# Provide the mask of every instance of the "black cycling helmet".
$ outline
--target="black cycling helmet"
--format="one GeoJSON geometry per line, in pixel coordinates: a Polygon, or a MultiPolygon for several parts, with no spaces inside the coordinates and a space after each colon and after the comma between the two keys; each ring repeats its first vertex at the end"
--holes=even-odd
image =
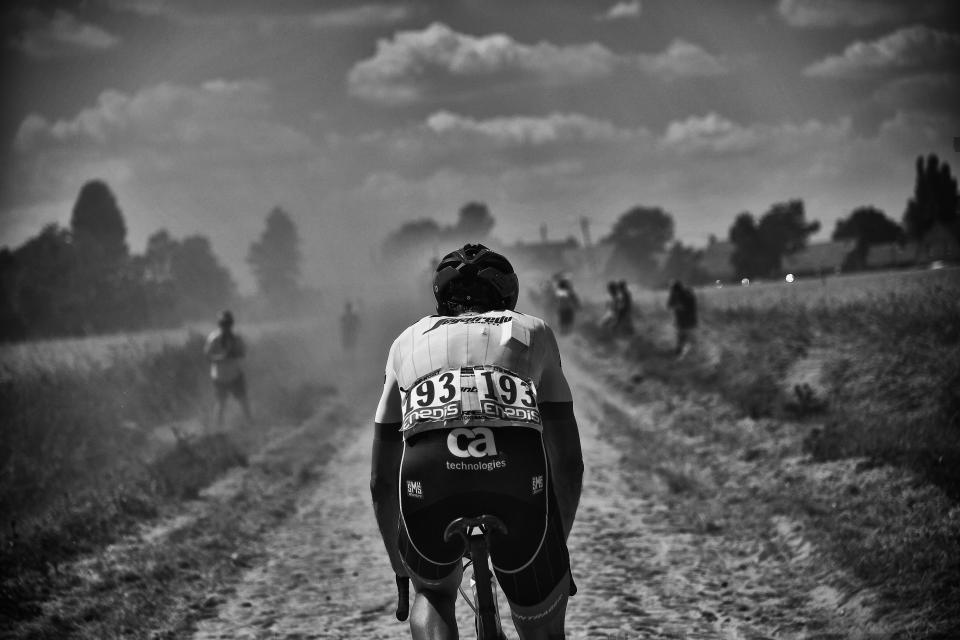
{"type": "Polygon", "coordinates": [[[462,248],[449,253],[440,260],[434,276],[433,287],[439,315],[453,315],[455,307],[482,308],[486,310],[514,310],[519,292],[519,282],[512,266],[506,258],[481,244],[467,244],[462,248]]]}

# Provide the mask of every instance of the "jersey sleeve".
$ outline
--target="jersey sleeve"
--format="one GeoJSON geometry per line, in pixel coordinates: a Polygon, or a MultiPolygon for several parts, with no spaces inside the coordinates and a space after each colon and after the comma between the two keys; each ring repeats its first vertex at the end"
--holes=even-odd
{"type": "Polygon", "coordinates": [[[399,424],[402,420],[402,409],[398,378],[395,364],[397,344],[395,340],[389,352],[385,368],[383,389],[376,413],[375,422],[381,424],[399,424]]]}
{"type": "Polygon", "coordinates": [[[571,392],[563,371],[559,349],[555,336],[551,328],[544,323],[542,334],[543,338],[542,355],[543,368],[537,390],[538,403],[561,402],[572,402],[571,392]]]}

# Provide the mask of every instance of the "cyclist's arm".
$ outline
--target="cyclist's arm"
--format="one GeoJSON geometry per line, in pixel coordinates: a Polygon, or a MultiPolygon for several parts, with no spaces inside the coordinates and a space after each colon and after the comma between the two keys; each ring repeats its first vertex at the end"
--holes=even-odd
{"type": "Polygon", "coordinates": [[[574,415],[572,398],[568,383],[562,370],[555,338],[548,327],[548,344],[547,361],[541,377],[539,392],[539,406],[544,425],[543,438],[551,471],[551,476],[565,535],[569,535],[577,510],[582,487],[583,461],[578,426],[574,415]]]}
{"type": "Polygon", "coordinates": [[[398,482],[403,445],[399,429],[401,424],[401,402],[398,383],[389,366],[385,378],[383,391],[375,418],[370,486],[376,520],[394,571],[397,575],[406,575],[406,571],[402,562],[398,548],[399,512],[399,495],[398,482]]]}

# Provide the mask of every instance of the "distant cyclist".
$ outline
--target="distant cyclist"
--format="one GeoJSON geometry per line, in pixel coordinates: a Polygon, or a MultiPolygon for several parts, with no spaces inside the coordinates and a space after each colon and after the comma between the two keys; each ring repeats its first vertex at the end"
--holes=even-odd
{"type": "Polygon", "coordinates": [[[580,306],[580,302],[569,280],[564,277],[559,277],[556,282],[553,293],[553,302],[558,315],[558,321],[560,332],[564,334],[568,333],[573,327],[575,314],[580,306]]]}
{"type": "Polygon", "coordinates": [[[233,330],[234,318],[232,313],[227,310],[222,312],[218,320],[218,328],[208,336],[205,346],[205,354],[210,363],[210,375],[214,386],[217,403],[217,425],[222,426],[227,395],[233,395],[240,403],[243,409],[245,418],[250,422],[251,416],[247,394],[246,381],[242,367],[242,362],[245,355],[245,345],[243,339],[233,330]]]}
{"type": "Polygon", "coordinates": [[[468,245],[445,256],[435,270],[434,286],[438,315],[424,317],[401,333],[391,347],[386,366],[384,389],[376,414],[371,481],[374,510],[395,573],[410,577],[416,593],[410,616],[412,638],[458,638],[454,606],[462,574],[462,542],[444,542],[442,535],[447,523],[458,517],[491,514],[506,522],[507,536],[490,533],[490,556],[500,586],[510,605],[515,626],[522,640],[563,638],[567,599],[572,586],[566,542],[579,502],[583,468],[578,428],[554,333],[541,319],[514,311],[518,295],[518,279],[506,258],[481,245],[468,245]]]}

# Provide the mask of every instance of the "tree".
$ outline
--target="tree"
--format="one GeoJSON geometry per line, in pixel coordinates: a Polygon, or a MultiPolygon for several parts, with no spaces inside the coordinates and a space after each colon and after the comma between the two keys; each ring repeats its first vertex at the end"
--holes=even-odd
{"type": "Polygon", "coordinates": [[[83,185],[73,208],[70,224],[73,239],[86,259],[93,257],[99,263],[114,263],[128,256],[128,249],[125,241],[127,229],[122,213],[110,188],[102,180],[92,180],[83,185]]]}
{"type": "Polygon", "coordinates": [[[729,232],[729,237],[735,248],[731,258],[738,278],[779,275],[783,257],[801,250],[806,246],[808,236],[816,232],[820,226],[818,221],[806,222],[803,200],[791,200],[783,203],[775,203],[756,223],[751,214],[746,212],[739,214],[729,232]]]}
{"type": "Polygon", "coordinates": [[[736,218],[729,231],[729,240],[734,246],[731,261],[737,278],[752,277],[766,273],[768,266],[762,256],[761,241],[757,225],[752,215],[748,212],[742,212],[736,218]]]}
{"type": "Polygon", "coordinates": [[[900,241],[903,236],[903,229],[894,221],[889,218],[880,210],[872,206],[863,206],[853,210],[848,218],[838,220],[832,235],[832,240],[856,240],[856,246],[846,258],[844,264],[844,270],[862,268],[865,263],[870,245],[900,241]]]}
{"type": "Polygon", "coordinates": [[[82,330],[84,309],[80,297],[67,276],[75,268],[76,258],[69,231],[55,224],[49,224],[36,236],[30,239],[12,252],[12,259],[7,266],[7,277],[9,285],[10,305],[24,329],[22,334],[25,338],[78,333],[82,330]]]}
{"type": "Polygon", "coordinates": [[[942,224],[960,239],[960,212],[958,208],[960,197],[956,178],[952,176],[949,165],[945,162],[941,163],[935,154],[929,154],[925,162],[922,156],[916,159],[916,176],[913,196],[908,202],[903,218],[903,226],[908,237],[920,241],[936,223],[942,224]]]}
{"type": "Polygon", "coordinates": [[[486,204],[479,202],[469,202],[462,206],[458,213],[458,219],[456,224],[448,230],[448,234],[456,241],[476,243],[485,240],[494,226],[495,221],[486,204]]]}
{"type": "Polygon", "coordinates": [[[707,277],[701,268],[699,262],[702,252],[676,241],[671,246],[666,259],[662,268],[662,279],[667,280],[678,280],[686,284],[698,284],[706,281],[707,277]]]}
{"type": "Polygon", "coordinates": [[[441,234],[441,228],[437,222],[428,218],[423,218],[404,223],[397,229],[389,234],[382,243],[382,254],[388,261],[395,261],[414,253],[422,253],[426,249],[430,248],[438,242],[441,234]]]}
{"type": "Polygon", "coordinates": [[[655,256],[663,251],[668,242],[673,239],[674,223],[672,216],[659,207],[636,206],[621,215],[615,223],[609,235],[600,241],[610,244],[614,247],[610,263],[613,269],[627,271],[634,277],[648,284],[655,284],[657,268],[655,256]]]}
{"type": "Polygon", "coordinates": [[[275,207],[267,216],[265,228],[258,241],[251,244],[247,257],[260,291],[271,302],[286,304],[292,302],[299,287],[301,257],[299,233],[295,224],[289,214],[279,207],[275,207]]]}
{"type": "Polygon", "coordinates": [[[192,318],[210,316],[217,310],[226,307],[235,295],[236,286],[228,270],[222,266],[212,250],[211,243],[207,237],[199,235],[185,237],[173,252],[170,267],[170,271],[179,305],[183,316],[192,318]]]}

